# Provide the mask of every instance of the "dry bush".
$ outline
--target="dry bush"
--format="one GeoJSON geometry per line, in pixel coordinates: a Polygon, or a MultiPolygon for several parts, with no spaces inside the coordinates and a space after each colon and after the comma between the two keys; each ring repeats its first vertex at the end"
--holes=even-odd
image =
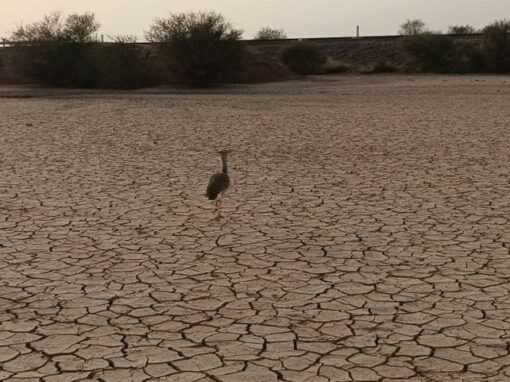
{"type": "Polygon", "coordinates": [[[255,35],[254,39],[257,40],[280,40],[287,39],[287,35],[283,29],[277,29],[268,27],[264,27],[255,35]]]}
{"type": "Polygon", "coordinates": [[[79,88],[136,88],[151,85],[145,59],[138,46],[134,45],[135,39],[131,37],[117,37],[114,44],[101,44],[97,42],[95,35],[99,27],[94,15],[90,13],[70,15],[64,19],[60,13],[54,12],[44,17],[41,21],[18,27],[13,33],[12,38],[26,44],[19,47],[19,57],[23,58],[22,63],[22,69],[28,78],[32,78],[51,86],[79,88]]]}
{"type": "Polygon", "coordinates": [[[19,26],[11,35],[11,40],[21,42],[33,43],[36,42],[67,42],[82,43],[95,41],[95,34],[101,25],[96,21],[94,13],[72,14],[63,19],[61,12],[53,12],[45,15],[41,21],[19,26]]]}
{"type": "Polygon", "coordinates": [[[302,75],[306,75],[319,73],[321,67],[326,61],[326,57],[322,51],[317,45],[307,42],[303,42],[299,41],[284,48],[281,53],[281,61],[296,73],[302,75]]]}
{"type": "Polygon", "coordinates": [[[483,54],[485,61],[487,70],[491,72],[506,73],[510,72],[510,20],[501,20],[493,23],[484,28],[483,33],[484,35],[482,47],[483,54]]]}
{"type": "MultiPolygon", "coordinates": [[[[409,69],[427,72],[448,73],[470,73],[485,72],[506,73],[510,72],[510,21],[503,20],[495,22],[483,29],[483,41],[459,39],[455,39],[450,36],[427,33],[405,36],[401,41],[401,50],[408,59],[409,69]]],[[[474,30],[466,25],[461,29],[450,29],[453,31],[470,33],[474,30]]]]}
{"type": "Polygon", "coordinates": [[[235,28],[220,14],[212,12],[191,13],[173,14],[166,18],[157,19],[146,34],[147,41],[161,43],[162,56],[167,58],[168,64],[182,81],[201,86],[209,86],[213,84],[230,81],[244,63],[245,55],[245,48],[240,42],[242,31],[235,28]]]}
{"type": "Polygon", "coordinates": [[[408,61],[408,67],[412,70],[427,72],[442,73],[449,73],[454,71],[457,49],[455,41],[452,37],[445,35],[440,35],[428,33],[424,33],[417,35],[405,36],[401,41],[401,48],[408,61]]]}
{"type": "Polygon", "coordinates": [[[94,49],[94,58],[97,71],[96,87],[102,88],[123,89],[132,89],[150,86],[154,83],[151,74],[154,69],[149,60],[148,52],[141,46],[136,44],[136,38],[131,36],[115,36],[114,43],[108,44],[98,44],[94,49]]]}
{"type": "Polygon", "coordinates": [[[45,16],[41,21],[18,27],[11,35],[12,40],[27,43],[24,47],[20,48],[24,50],[24,54],[28,59],[24,62],[27,66],[23,69],[27,74],[51,86],[70,87],[93,87],[97,73],[92,56],[93,42],[99,26],[93,13],[73,14],[64,19],[60,12],[54,12],[45,16]]]}
{"type": "Polygon", "coordinates": [[[407,21],[400,26],[399,34],[401,35],[408,36],[413,36],[422,34],[426,32],[427,31],[426,26],[426,25],[422,20],[418,19],[408,19],[407,21]]]}
{"type": "Polygon", "coordinates": [[[462,25],[450,26],[448,29],[448,34],[465,35],[474,34],[478,32],[475,27],[467,24],[466,25],[462,25]]]}

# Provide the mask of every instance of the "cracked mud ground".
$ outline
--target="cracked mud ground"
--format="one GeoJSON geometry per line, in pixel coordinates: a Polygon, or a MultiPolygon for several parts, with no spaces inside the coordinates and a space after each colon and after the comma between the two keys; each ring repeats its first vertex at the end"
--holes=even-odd
{"type": "Polygon", "coordinates": [[[0,381],[211,381],[215,382],[454,381],[510,381],[510,186],[509,182],[510,84],[509,77],[326,77],[305,82],[235,87],[199,94],[68,93],[33,90],[34,99],[7,89],[0,103],[0,381]],[[227,146],[236,149],[230,160],[233,185],[223,204],[226,219],[219,224],[211,221],[214,207],[203,197],[208,177],[221,166],[214,150],[227,146]]]}

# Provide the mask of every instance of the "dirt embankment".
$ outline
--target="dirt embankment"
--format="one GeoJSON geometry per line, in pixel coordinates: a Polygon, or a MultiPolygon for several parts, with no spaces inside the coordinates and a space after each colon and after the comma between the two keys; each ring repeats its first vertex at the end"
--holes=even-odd
{"type": "MultiPolygon", "coordinates": [[[[347,38],[324,38],[304,39],[319,46],[330,58],[356,66],[360,66],[382,61],[398,66],[404,64],[404,59],[399,49],[399,43],[402,36],[373,36],[375,37],[347,38]]],[[[274,41],[246,41],[247,45],[261,52],[273,57],[278,56],[283,47],[298,40],[278,40],[274,41]]],[[[476,34],[472,35],[455,35],[454,38],[464,40],[473,40],[477,41],[481,39],[481,35],[476,34]]]]}
{"type": "MultiPolygon", "coordinates": [[[[392,65],[399,67],[404,64],[404,59],[399,49],[400,36],[378,36],[374,37],[350,38],[323,38],[305,39],[320,47],[328,57],[356,67],[360,67],[377,62],[384,61],[392,65]]],[[[237,81],[250,83],[263,82],[293,78],[292,73],[283,65],[279,61],[279,54],[285,46],[298,40],[288,40],[262,41],[251,40],[242,42],[249,48],[250,54],[249,64],[246,72],[238,76],[237,81]]],[[[0,83],[11,84],[30,83],[35,81],[21,69],[25,66],[27,58],[22,49],[10,47],[0,48],[0,83]]],[[[454,38],[480,40],[480,35],[459,35],[454,38]]],[[[156,49],[151,44],[144,44],[144,48],[155,54],[156,49]]]]}

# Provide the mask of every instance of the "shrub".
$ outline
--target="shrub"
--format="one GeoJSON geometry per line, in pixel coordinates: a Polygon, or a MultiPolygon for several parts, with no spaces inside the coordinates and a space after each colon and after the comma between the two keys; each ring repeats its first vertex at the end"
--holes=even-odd
{"type": "Polygon", "coordinates": [[[395,72],[399,69],[394,66],[390,64],[389,64],[385,61],[377,61],[377,62],[370,65],[364,68],[360,71],[363,74],[371,74],[386,73],[390,73],[395,72]]]}
{"type": "Polygon", "coordinates": [[[408,19],[405,23],[401,24],[399,32],[400,35],[408,36],[412,36],[422,34],[426,32],[426,25],[422,20],[418,19],[408,19]]]}
{"type": "Polygon", "coordinates": [[[284,48],[281,53],[281,61],[296,73],[302,75],[306,75],[320,72],[320,68],[326,61],[326,57],[318,46],[307,42],[296,42],[284,48]]]}
{"type": "Polygon", "coordinates": [[[501,73],[510,72],[510,20],[504,20],[500,21],[497,21],[483,29],[484,36],[483,40],[482,49],[487,69],[492,72],[497,72],[501,73]]]}
{"type": "Polygon", "coordinates": [[[131,37],[116,37],[114,44],[100,44],[96,42],[95,35],[99,27],[93,14],[89,13],[81,14],[71,14],[64,21],[60,13],[55,12],[48,15],[41,21],[19,27],[13,34],[13,38],[18,41],[27,42],[26,46],[22,47],[27,57],[24,61],[26,74],[50,86],[85,88],[97,87],[126,89],[146,86],[150,84],[147,67],[140,48],[134,44],[135,39],[131,37]]]}
{"type": "Polygon", "coordinates": [[[478,41],[474,40],[459,40],[447,35],[441,35],[426,33],[420,35],[408,36],[401,40],[401,47],[407,57],[409,69],[427,72],[444,73],[476,73],[486,71],[485,59],[482,50],[478,41]]]}
{"type": "Polygon", "coordinates": [[[12,33],[10,39],[14,41],[25,42],[53,41],[61,38],[62,32],[62,15],[58,12],[54,12],[44,16],[43,20],[29,24],[25,26],[21,25],[12,33]]]}
{"type": "Polygon", "coordinates": [[[462,74],[483,72],[485,69],[485,64],[483,54],[481,50],[479,42],[467,41],[457,41],[456,47],[452,61],[452,66],[451,73],[458,73],[462,74]]]}
{"type": "Polygon", "coordinates": [[[416,70],[429,72],[444,73],[451,72],[452,64],[456,48],[454,39],[449,36],[426,33],[404,37],[401,41],[401,47],[408,60],[411,69],[416,70]]]}
{"type": "Polygon", "coordinates": [[[64,21],[60,12],[55,12],[47,15],[41,21],[18,27],[10,36],[13,40],[27,43],[26,47],[29,66],[25,69],[28,74],[45,83],[52,86],[73,87],[94,87],[97,72],[91,52],[93,44],[87,44],[95,41],[94,34],[100,26],[95,20],[95,16],[90,13],[69,15],[64,21]]]}
{"type": "Polygon", "coordinates": [[[450,26],[448,30],[448,33],[452,34],[463,35],[473,34],[477,33],[477,32],[476,28],[470,25],[458,25],[456,26],[450,26]]]}
{"type": "Polygon", "coordinates": [[[25,26],[20,26],[12,33],[11,38],[13,41],[26,42],[52,42],[56,41],[63,42],[63,41],[80,43],[91,42],[95,40],[94,34],[97,32],[100,26],[96,21],[94,13],[75,14],[71,14],[64,21],[60,12],[54,12],[45,16],[41,21],[32,23],[25,26]]]}
{"type": "Polygon", "coordinates": [[[275,29],[267,27],[266,27],[264,28],[263,28],[256,34],[254,38],[257,40],[278,40],[287,39],[287,35],[283,29],[275,29]]]}
{"type": "Polygon", "coordinates": [[[157,19],[146,34],[147,41],[162,43],[162,54],[166,56],[173,70],[187,82],[201,86],[208,86],[215,83],[229,81],[244,63],[245,52],[243,45],[239,42],[242,32],[226,21],[222,15],[213,12],[205,13],[194,13],[174,14],[167,18],[157,19]]]}
{"type": "Polygon", "coordinates": [[[69,41],[80,43],[92,42],[96,40],[95,33],[99,30],[100,24],[96,22],[94,14],[90,13],[85,13],[83,14],[72,14],[67,17],[62,31],[63,39],[69,41]]]}
{"type": "Polygon", "coordinates": [[[48,85],[52,86],[78,88],[96,88],[129,89],[144,87],[151,84],[146,64],[140,47],[134,44],[126,42],[117,42],[108,44],[56,42],[28,48],[39,57],[39,61],[36,62],[38,78],[48,85]]]}
{"type": "Polygon", "coordinates": [[[319,73],[324,74],[339,74],[348,72],[351,68],[350,66],[344,63],[329,59],[320,67],[319,73]]]}
{"type": "Polygon", "coordinates": [[[100,88],[125,89],[131,89],[145,87],[151,85],[152,81],[149,75],[149,69],[146,57],[140,46],[136,45],[136,38],[128,36],[116,36],[112,44],[98,44],[94,50],[94,58],[97,69],[97,75],[96,86],[100,88]]]}
{"type": "Polygon", "coordinates": [[[35,78],[50,86],[86,88],[95,86],[97,72],[92,53],[92,45],[83,43],[65,42],[57,42],[45,43],[34,45],[27,48],[31,57],[31,70],[35,78]]]}

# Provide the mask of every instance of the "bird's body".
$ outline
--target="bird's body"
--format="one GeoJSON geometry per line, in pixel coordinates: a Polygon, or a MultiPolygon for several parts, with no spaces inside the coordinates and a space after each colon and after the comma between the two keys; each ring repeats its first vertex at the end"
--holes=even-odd
{"type": "Polygon", "coordinates": [[[229,188],[230,184],[230,179],[228,173],[219,172],[211,176],[207,189],[206,193],[209,200],[216,200],[219,194],[220,194],[229,188]]]}
{"type": "Polygon", "coordinates": [[[227,160],[229,150],[224,150],[219,152],[221,154],[222,164],[222,171],[212,175],[209,181],[207,188],[206,194],[209,200],[215,200],[217,211],[216,221],[221,218],[220,211],[221,201],[223,194],[230,186],[230,178],[228,173],[227,160]]]}

